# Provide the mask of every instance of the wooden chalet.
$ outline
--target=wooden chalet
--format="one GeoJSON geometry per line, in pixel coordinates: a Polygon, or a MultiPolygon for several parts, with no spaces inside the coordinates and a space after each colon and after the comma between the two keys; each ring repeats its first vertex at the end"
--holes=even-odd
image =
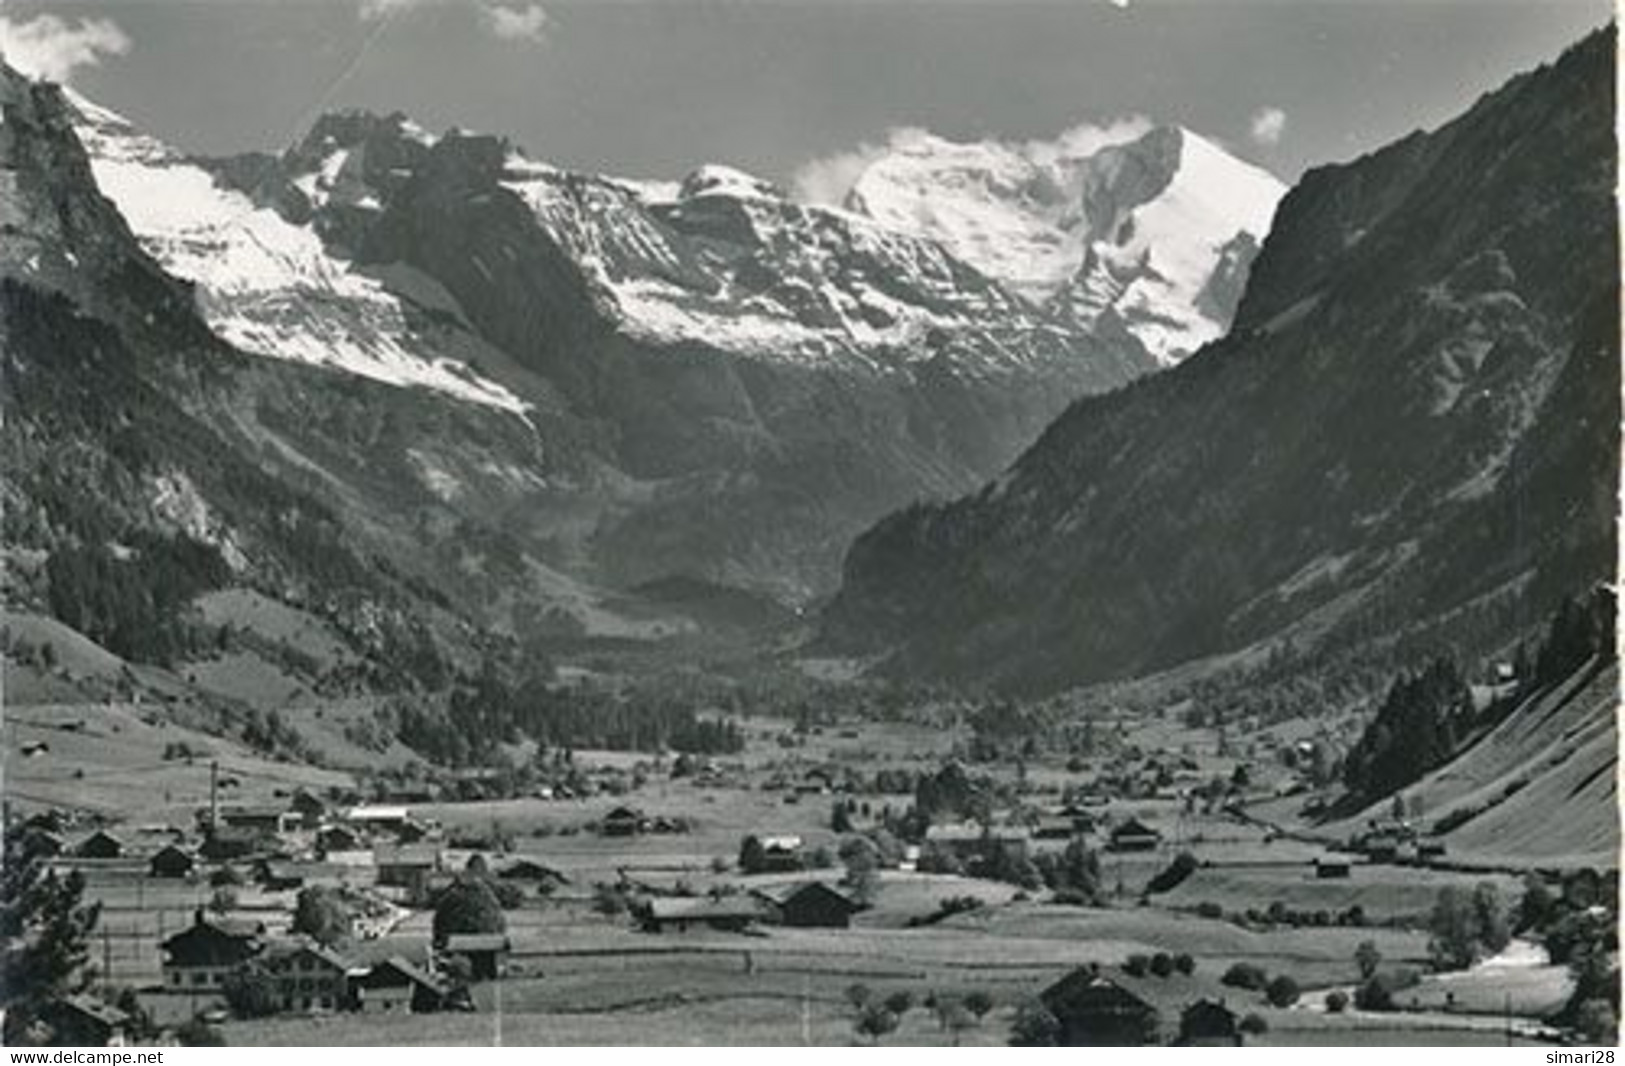
{"type": "Polygon", "coordinates": [[[1351,862],[1347,858],[1322,856],[1316,858],[1314,862],[1315,875],[1317,879],[1348,879],[1351,875],[1351,862]]]}
{"type": "Polygon", "coordinates": [[[315,829],[321,825],[327,815],[327,805],[323,800],[306,788],[300,788],[295,790],[288,803],[288,813],[294,816],[302,828],[315,829]]]}
{"type": "Polygon", "coordinates": [[[633,836],[642,831],[645,820],[641,812],[625,806],[619,806],[606,813],[600,823],[600,836],[633,836]]]}
{"type": "Polygon", "coordinates": [[[323,826],[317,833],[315,843],[318,854],[325,854],[329,852],[345,852],[357,850],[363,846],[364,840],[361,833],[346,825],[323,826]]]}
{"type": "Polygon", "coordinates": [[[350,1003],[349,978],[351,967],[347,960],[333,951],[313,944],[296,942],[277,945],[266,952],[263,963],[275,986],[277,999],[283,1011],[337,1010],[346,1008],[350,1003]]]}
{"type": "Polygon", "coordinates": [[[106,830],[100,828],[78,844],[74,850],[74,854],[79,857],[94,859],[113,859],[123,856],[125,846],[123,841],[106,830]]]}
{"type": "Polygon", "coordinates": [[[220,808],[219,823],[229,828],[247,830],[262,834],[281,834],[296,829],[301,821],[299,815],[283,807],[275,805],[234,805],[220,808]]]}
{"type": "Polygon", "coordinates": [[[741,932],[768,917],[766,907],[753,897],[736,897],[717,899],[691,898],[653,898],[639,905],[633,913],[644,932],[659,933],[670,931],[681,933],[697,928],[730,932],[741,932]]]}
{"type": "Polygon", "coordinates": [[[125,1047],[130,1038],[131,1018],[122,1010],[85,995],[74,995],[48,1001],[40,1010],[39,1017],[51,1030],[53,1044],[60,1046],[111,1047],[125,1047]]]}
{"type": "Polygon", "coordinates": [[[374,865],[377,871],[377,883],[381,885],[408,888],[419,887],[426,883],[430,876],[442,869],[442,852],[436,845],[403,845],[399,846],[382,846],[374,849],[374,865]]]}
{"type": "Polygon", "coordinates": [[[264,948],[264,924],[211,917],[200,908],[195,912],[193,925],[163,941],[160,946],[166,957],[162,965],[165,986],[174,991],[218,991],[225,979],[247,961],[260,955],[264,948]]]}
{"type": "Polygon", "coordinates": [[[1158,1041],[1160,1020],[1156,1007],[1093,967],[1080,967],[1042,991],[1038,998],[1060,1024],[1058,1043],[1064,1046],[1140,1046],[1158,1041]]]}
{"type": "Polygon", "coordinates": [[[1239,1046],[1242,1042],[1238,1016],[1222,1000],[1205,997],[1186,1007],[1181,1014],[1179,1030],[1175,1043],[1181,1046],[1239,1046]]]}
{"type": "Polygon", "coordinates": [[[149,861],[149,875],[156,878],[180,879],[191,876],[196,868],[196,860],[192,854],[171,843],[152,855],[149,861]]]}
{"type": "Polygon", "coordinates": [[[852,916],[863,909],[862,905],[846,894],[823,882],[811,881],[783,887],[776,890],[760,889],[752,893],[767,905],[771,917],[780,925],[807,928],[849,928],[852,916]]]}
{"type": "Polygon", "coordinates": [[[351,978],[354,1001],[358,1010],[364,1013],[427,1013],[440,1010],[445,1004],[450,990],[437,978],[398,956],[394,956],[351,978]]]}
{"type": "Polygon", "coordinates": [[[1155,829],[1147,826],[1136,819],[1131,818],[1112,829],[1108,839],[1108,848],[1113,851],[1122,852],[1155,850],[1161,843],[1161,833],[1155,829]]]}

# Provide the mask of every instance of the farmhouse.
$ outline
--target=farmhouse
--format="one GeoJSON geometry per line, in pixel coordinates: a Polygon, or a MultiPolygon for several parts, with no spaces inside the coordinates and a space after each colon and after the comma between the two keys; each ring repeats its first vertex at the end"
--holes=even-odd
{"type": "Polygon", "coordinates": [[[196,862],[193,855],[172,844],[166,846],[154,854],[149,861],[149,873],[151,877],[168,878],[184,878],[190,876],[195,870],[196,862]]]}
{"type": "Polygon", "coordinates": [[[635,914],[643,930],[652,933],[661,933],[670,930],[685,932],[696,926],[722,931],[740,932],[764,918],[762,905],[751,898],[736,898],[730,899],[680,898],[657,898],[646,901],[636,909],[635,914]]]}
{"type": "Polygon", "coordinates": [[[425,1013],[440,1010],[448,997],[448,989],[436,978],[398,956],[394,956],[352,979],[355,1003],[362,1013],[425,1013]]]}
{"type": "Polygon", "coordinates": [[[792,872],[802,869],[804,864],[802,854],[803,840],[799,835],[789,834],[775,834],[756,837],[761,846],[761,859],[756,871],[765,873],[782,872],[792,872]]]}
{"type": "Polygon", "coordinates": [[[974,821],[929,826],[925,839],[927,844],[960,858],[987,858],[999,847],[1016,854],[1025,854],[1030,843],[1030,834],[1026,829],[1017,827],[989,827],[974,821]]]}
{"type": "Polygon", "coordinates": [[[619,806],[606,813],[600,823],[600,834],[604,836],[633,836],[641,831],[644,821],[642,813],[626,806],[619,806]]]}
{"type": "Polygon", "coordinates": [[[767,904],[770,913],[780,925],[807,928],[848,928],[852,915],[863,909],[861,905],[845,894],[825,883],[812,881],[776,889],[757,889],[753,894],[767,904]]]}
{"type": "Polygon", "coordinates": [[[487,934],[450,934],[439,947],[442,952],[451,956],[460,956],[468,961],[474,980],[493,980],[501,975],[505,959],[511,948],[508,938],[502,933],[487,934]]]}
{"type": "Polygon", "coordinates": [[[1395,837],[1387,835],[1375,835],[1365,838],[1361,845],[1361,849],[1371,862],[1380,863],[1391,863],[1397,861],[1399,842],[1395,837]]]}
{"type": "Polygon", "coordinates": [[[1229,1009],[1221,999],[1203,998],[1187,1006],[1181,1015],[1179,1033],[1175,1043],[1182,1046],[1238,1046],[1242,1043],[1236,1013],[1229,1009]]]}
{"type": "Polygon", "coordinates": [[[517,855],[497,867],[496,875],[503,880],[526,881],[541,884],[557,885],[570,883],[570,879],[562,872],[535,859],[517,855]]]}
{"type": "Polygon", "coordinates": [[[1069,840],[1077,830],[1074,819],[1061,815],[1043,817],[1032,827],[1032,837],[1037,840],[1069,840]]]}
{"type": "Polygon", "coordinates": [[[74,853],[81,858],[102,859],[111,859],[120,857],[123,853],[124,845],[122,841],[105,830],[98,830],[80,842],[74,853]]]}
{"type": "Polygon", "coordinates": [[[1155,850],[1161,843],[1161,834],[1156,830],[1143,824],[1136,819],[1131,818],[1117,826],[1111,832],[1108,846],[1110,850],[1121,852],[1155,850]]]}
{"type": "Polygon", "coordinates": [[[200,907],[195,913],[193,925],[163,941],[160,946],[167,956],[163,964],[165,986],[173,990],[215,990],[244,962],[259,955],[263,949],[264,926],[260,924],[206,917],[200,907]]]}
{"type": "Polygon", "coordinates": [[[397,832],[410,816],[407,806],[364,805],[351,808],[345,815],[345,819],[352,827],[364,831],[397,832]]]}
{"type": "Polygon", "coordinates": [[[377,884],[382,885],[409,888],[425,884],[431,874],[441,869],[442,855],[439,848],[433,845],[405,845],[401,846],[381,846],[373,850],[374,864],[377,869],[377,884]]]}
{"type": "Polygon", "coordinates": [[[288,813],[295,816],[301,826],[307,829],[316,829],[327,816],[327,806],[318,796],[304,788],[299,788],[293,794],[288,803],[288,813]]]}
{"type": "Polygon", "coordinates": [[[229,828],[269,834],[280,834],[298,828],[299,815],[275,805],[238,805],[220,808],[219,821],[229,828]]]}
{"type": "Polygon", "coordinates": [[[1080,967],[1040,993],[1039,999],[1060,1024],[1061,1034],[1058,1042],[1064,1046],[1139,1046],[1156,1041],[1160,1017],[1155,1007],[1092,967],[1080,967]]]}
{"type": "Polygon", "coordinates": [[[316,834],[316,848],[319,854],[330,852],[344,852],[356,850],[362,846],[363,840],[360,833],[346,825],[333,825],[321,828],[316,834]]]}
{"type": "Polygon", "coordinates": [[[297,943],[280,945],[265,955],[264,964],[274,983],[278,1000],[283,1010],[342,1009],[349,1001],[348,983],[349,965],[341,956],[319,946],[297,943]]]}
{"type": "Polygon", "coordinates": [[[54,1044],[61,1046],[92,1046],[121,1047],[126,1045],[129,1035],[130,1017],[123,1011],[82,994],[49,1001],[40,1011],[40,1017],[52,1030],[54,1044]]]}
{"type": "Polygon", "coordinates": [[[1343,857],[1331,857],[1321,856],[1314,861],[1316,879],[1348,879],[1351,874],[1351,862],[1343,857]]]}

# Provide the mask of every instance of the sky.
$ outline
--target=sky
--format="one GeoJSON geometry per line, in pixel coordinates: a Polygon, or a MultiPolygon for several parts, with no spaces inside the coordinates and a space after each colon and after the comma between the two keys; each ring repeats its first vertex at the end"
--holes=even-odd
{"type": "Polygon", "coordinates": [[[96,2],[0,1],[0,48],[13,63],[72,85],[182,149],[205,154],[285,148],[324,111],[346,107],[405,112],[435,131],[456,127],[508,135],[533,157],[563,166],[631,177],[678,178],[703,162],[726,162],[795,188],[884,143],[899,129],[922,128],[954,140],[1042,141],[1072,129],[1134,119],[1185,125],[1291,182],[1307,167],[1354,158],[1414,130],[1443,123],[1516,73],[1549,60],[1611,15],[1611,0],[643,0],[103,0],[96,2]]]}

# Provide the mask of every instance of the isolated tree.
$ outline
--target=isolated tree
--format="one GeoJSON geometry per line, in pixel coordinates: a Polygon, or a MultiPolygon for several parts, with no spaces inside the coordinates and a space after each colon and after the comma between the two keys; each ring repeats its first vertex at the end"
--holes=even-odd
{"type": "Polygon", "coordinates": [[[981,1020],[961,1002],[950,1000],[938,1008],[939,1024],[952,1035],[954,1047],[959,1046],[963,1032],[978,1025],[981,1020]]]}
{"type": "Polygon", "coordinates": [[[1368,980],[1375,976],[1382,959],[1381,953],[1374,942],[1370,940],[1363,940],[1357,947],[1354,955],[1354,959],[1361,980],[1368,980]]]}
{"type": "Polygon", "coordinates": [[[435,906],[432,926],[433,940],[440,944],[448,937],[455,934],[501,933],[506,931],[506,920],[499,901],[489,885],[477,878],[461,877],[444,891],[435,906]]]}
{"type": "Polygon", "coordinates": [[[1325,1008],[1328,1013],[1334,1014],[1343,1013],[1347,1009],[1349,1002],[1349,995],[1342,990],[1335,989],[1325,994],[1325,1008]]]}
{"type": "Polygon", "coordinates": [[[872,1004],[862,1012],[855,1026],[858,1033],[876,1044],[885,1036],[896,1030],[899,1024],[898,1016],[882,1004],[872,1004]]]}
{"type": "Polygon", "coordinates": [[[885,998],[884,1005],[892,1013],[900,1018],[908,1012],[914,1005],[914,995],[906,990],[899,990],[890,994],[885,998]]]}
{"type": "Polygon", "coordinates": [[[845,989],[844,995],[849,1004],[856,1010],[861,1012],[869,1005],[873,998],[873,994],[867,985],[860,983],[853,983],[845,989]]]}
{"type": "Polygon", "coordinates": [[[752,834],[743,838],[738,859],[738,865],[741,871],[746,874],[753,874],[761,872],[766,863],[766,856],[765,849],[761,841],[756,835],[752,834]]]}
{"type": "Polygon", "coordinates": [[[1286,1008],[1297,1002],[1300,992],[1298,985],[1289,975],[1279,975],[1270,982],[1266,989],[1266,999],[1273,1006],[1280,1008],[1286,1008]]]}
{"type": "Polygon", "coordinates": [[[980,990],[973,990],[965,994],[962,1001],[965,1008],[979,1021],[992,1010],[994,1004],[992,998],[987,992],[980,990]]]}

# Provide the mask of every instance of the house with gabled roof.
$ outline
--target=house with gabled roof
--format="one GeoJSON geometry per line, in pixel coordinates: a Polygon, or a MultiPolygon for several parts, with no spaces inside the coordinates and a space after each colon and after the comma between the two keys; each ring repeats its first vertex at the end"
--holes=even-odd
{"type": "Polygon", "coordinates": [[[1113,828],[1109,835],[1108,842],[1109,850],[1121,852],[1154,850],[1161,845],[1161,832],[1144,824],[1136,819],[1130,818],[1113,828]]]}
{"type": "Polygon", "coordinates": [[[346,1008],[350,1003],[349,974],[352,968],[348,960],[332,950],[310,942],[294,941],[275,944],[265,952],[263,963],[275,986],[277,999],[284,1011],[337,1010],[346,1008]]]}
{"type": "Polygon", "coordinates": [[[768,905],[770,914],[777,923],[785,926],[808,928],[849,928],[852,916],[863,909],[863,905],[845,893],[826,883],[818,881],[807,881],[775,888],[762,888],[753,890],[753,894],[768,905]]]}
{"type": "Polygon", "coordinates": [[[1058,1043],[1064,1046],[1139,1046],[1156,1042],[1159,1035],[1159,1012],[1154,1005],[1093,966],[1084,966],[1074,970],[1042,991],[1038,998],[1060,1024],[1058,1043]]]}
{"type": "Polygon", "coordinates": [[[74,849],[74,853],[77,857],[96,859],[111,859],[120,857],[123,853],[125,845],[120,839],[104,829],[98,829],[79,843],[74,849]]]}
{"type": "Polygon", "coordinates": [[[364,1013],[427,1013],[440,1010],[444,1006],[449,995],[449,989],[441,980],[399,956],[393,956],[362,973],[351,976],[351,984],[357,1009],[364,1013]]]}
{"type": "Polygon", "coordinates": [[[196,868],[196,861],[194,855],[171,843],[153,854],[149,860],[149,877],[178,879],[190,876],[196,868]]]}
{"type": "Polygon", "coordinates": [[[39,1017],[51,1030],[53,1043],[59,1046],[90,1046],[125,1047],[130,1037],[131,1019],[124,1011],[86,995],[73,995],[47,1001],[40,1010],[39,1017]]]}
{"type": "Polygon", "coordinates": [[[265,926],[259,923],[210,916],[198,907],[192,925],[163,941],[160,946],[166,957],[162,965],[165,987],[175,991],[218,991],[228,977],[244,963],[259,956],[264,949],[265,926]]]}

